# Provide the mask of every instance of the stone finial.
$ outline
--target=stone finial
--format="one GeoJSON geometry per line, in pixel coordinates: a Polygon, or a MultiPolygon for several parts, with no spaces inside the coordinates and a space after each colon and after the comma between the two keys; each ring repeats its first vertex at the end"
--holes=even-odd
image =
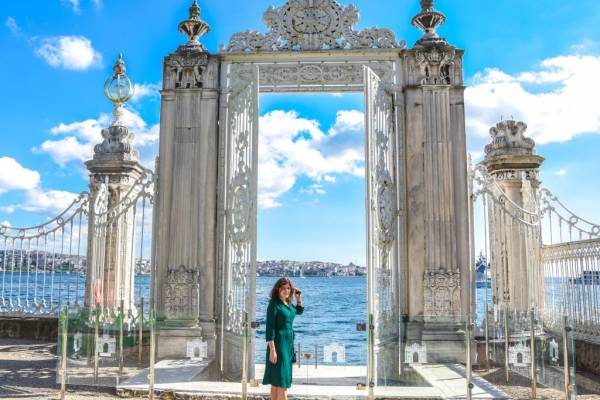
{"type": "Polygon", "coordinates": [[[506,120],[498,123],[490,129],[491,142],[485,148],[486,158],[497,156],[511,155],[518,156],[526,156],[535,154],[535,142],[530,138],[524,136],[527,126],[524,122],[512,120],[506,120]]]}
{"type": "Polygon", "coordinates": [[[448,44],[445,39],[438,36],[435,30],[446,21],[445,15],[434,9],[434,0],[420,0],[421,12],[414,17],[411,22],[413,26],[424,31],[424,35],[416,42],[416,45],[427,47],[436,45],[437,44],[448,44]]]}
{"type": "Polygon", "coordinates": [[[178,26],[178,30],[188,37],[188,42],[184,45],[187,47],[199,47],[205,50],[204,46],[199,42],[199,38],[211,30],[207,23],[200,19],[201,10],[197,3],[197,0],[195,0],[189,10],[189,18],[181,22],[178,26]]]}
{"type": "Polygon", "coordinates": [[[125,73],[126,69],[124,61],[120,52],[118,58],[113,67],[113,75],[107,79],[104,85],[104,92],[106,96],[113,104],[113,119],[110,126],[101,132],[103,141],[94,147],[94,160],[116,160],[137,161],[139,156],[138,151],[133,148],[132,143],[134,136],[129,130],[123,118],[124,114],[123,110],[123,106],[134,95],[134,86],[125,73]]]}

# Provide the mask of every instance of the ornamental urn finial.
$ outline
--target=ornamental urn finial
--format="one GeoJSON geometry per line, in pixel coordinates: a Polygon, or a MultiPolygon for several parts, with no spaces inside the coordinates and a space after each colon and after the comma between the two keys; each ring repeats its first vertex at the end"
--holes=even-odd
{"type": "Polygon", "coordinates": [[[205,48],[199,43],[199,38],[208,32],[209,32],[210,28],[208,24],[199,18],[200,16],[201,10],[197,3],[197,0],[195,0],[189,9],[189,18],[181,22],[178,26],[178,30],[189,38],[186,46],[200,47],[205,48]]]}
{"type": "Polygon", "coordinates": [[[445,39],[438,36],[435,30],[446,21],[445,15],[434,9],[434,0],[420,0],[421,12],[414,17],[411,21],[412,25],[422,30],[424,34],[415,44],[426,47],[438,44],[448,44],[445,39]]]}
{"type": "Polygon", "coordinates": [[[123,105],[134,95],[134,86],[126,75],[126,67],[121,53],[120,52],[118,58],[113,67],[113,75],[107,79],[104,85],[104,92],[106,96],[113,104],[113,122],[110,126],[123,125],[122,116],[123,112],[122,111],[123,105]]]}

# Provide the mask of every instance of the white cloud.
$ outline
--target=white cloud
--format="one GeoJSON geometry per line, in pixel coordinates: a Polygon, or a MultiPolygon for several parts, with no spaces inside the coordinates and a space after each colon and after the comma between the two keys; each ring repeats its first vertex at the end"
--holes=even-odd
{"type": "MultiPolygon", "coordinates": [[[[62,123],[50,129],[50,134],[54,136],[65,136],[59,139],[49,139],[43,142],[40,146],[33,149],[36,153],[46,153],[58,164],[63,167],[70,162],[75,161],[83,162],[92,158],[94,146],[102,142],[101,130],[109,126],[112,118],[107,114],[102,114],[96,119],[90,119],[68,123],[62,123]]],[[[123,109],[123,121],[134,135],[134,146],[140,150],[143,164],[148,167],[153,167],[154,160],[159,134],[159,124],[149,126],[141,116],[128,108],[123,109]]]]}
{"type": "Polygon", "coordinates": [[[25,168],[15,160],[9,157],[0,157],[0,194],[9,191],[23,191],[24,197],[20,203],[0,206],[0,211],[6,213],[10,214],[19,209],[32,212],[57,212],[67,207],[76,195],[70,192],[51,190],[45,191],[40,188],[40,174],[36,171],[25,168]]]}
{"type": "Polygon", "coordinates": [[[82,36],[57,36],[42,38],[35,52],[51,66],[57,68],[61,67],[66,69],[75,70],[84,70],[95,67],[101,67],[102,63],[102,57],[100,53],[94,49],[90,40],[82,36]]]}
{"type": "Polygon", "coordinates": [[[44,190],[38,187],[25,191],[23,200],[18,204],[13,204],[4,206],[0,206],[0,211],[10,214],[18,210],[24,210],[22,211],[44,214],[51,214],[53,215],[66,209],[77,196],[77,194],[65,191],[55,190],[44,190]]]}
{"type": "Polygon", "coordinates": [[[299,176],[304,176],[315,182],[304,192],[312,194],[321,194],[324,190],[320,182],[334,183],[336,174],[350,174],[356,176],[364,176],[364,120],[363,113],[355,110],[338,112],[334,123],[327,133],[321,130],[318,121],[302,118],[294,111],[274,110],[260,117],[259,166],[259,178],[258,199],[260,208],[271,208],[281,205],[278,198],[293,188],[299,176]]]}
{"type": "Polygon", "coordinates": [[[522,120],[528,124],[527,135],[534,139],[538,144],[567,141],[580,134],[600,132],[600,109],[597,105],[596,97],[600,90],[600,57],[575,55],[556,57],[544,60],[535,70],[518,73],[511,75],[497,69],[489,69],[475,75],[472,85],[467,88],[465,93],[467,122],[467,129],[472,138],[487,138],[490,127],[495,125],[504,116],[522,120]]]}
{"type": "Polygon", "coordinates": [[[40,183],[40,174],[36,171],[28,169],[19,164],[15,159],[8,157],[0,157],[0,194],[12,190],[26,190],[35,188],[40,183]]]}
{"type": "Polygon", "coordinates": [[[53,190],[44,191],[36,188],[32,190],[26,191],[24,202],[16,207],[28,212],[44,213],[45,212],[59,212],[67,208],[77,196],[77,194],[65,191],[53,190]]]}
{"type": "Polygon", "coordinates": [[[58,164],[63,167],[70,161],[76,160],[83,161],[89,160],[93,154],[93,145],[89,143],[82,143],[75,137],[71,136],[58,140],[47,140],[42,143],[40,147],[35,149],[35,152],[47,153],[58,164]]]}
{"type": "Polygon", "coordinates": [[[61,0],[62,3],[72,8],[72,9],[75,13],[79,13],[80,11],[80,0],[61,0]]]}
{"type": "Polygon", "coordinates": [[[140,102],[143,98],[148,97],[154,98],[159,97],[160,93],[159,92],[161,87],[161,83],[148,83],[140,84],[134,83],[134,94],[131,100],[133,102],[140,102]]]}
{"type": "Polygon", "coordinates": [[[305,193],[311,195],[318,194],[322,195],[326,193],[326,192],[322,185],[318,184],[319,183],[314,183],[307,188],[305,189],[301,189],[300,192],[305,193]]]}
{"type": "Polygon", "coordinates": [[[565,176],[567,174],[567,170],[563,168],[555,172],[556,175],[561,176],[565,176]]]}
{"type": "Polygon", "coordinates": [[[0,225],[6,226],[10,227],[11,225],[9,221],[7,220],[3,220],[5,221],[0,222],[0,225]]]}
{"type": "Polygon", "coordinates": [[[21,30],[17,24],[15,19],[14,18],[9,16],[7,19],[5,24],[13,34],[18,35],[21,33],[21,30]]]}

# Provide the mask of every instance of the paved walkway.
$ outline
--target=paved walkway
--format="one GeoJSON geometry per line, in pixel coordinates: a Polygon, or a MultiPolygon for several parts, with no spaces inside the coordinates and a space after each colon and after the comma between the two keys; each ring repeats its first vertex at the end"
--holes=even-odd
{"type": "MultiPolygon", "coordinates": [[[[288,392],[289,399],[367,399],[367,389],[357,387],[357,383],[365,383],[366,366],[324,366],[304,365],[299,368],[294,367],[294,384],[288,392]]],[[[455,365],[432,365],[428,364],[414,369],[423,379],[423,384],[419,386],[397,386],[379,387],[375,389],[375,397],[380,398],[421,399],[466,399],[466,372],[463,366],[455,365]]],[[[162,392],[171,392],[190,399],[229,399],[241,392],[241,384],[237,382],[222,382],[201,380],[193,376],[192,370],[198,371],[198,367],[192,362],[188,365],[181,361],[160,361],[155,368],[155,390],[162,392]]],[[[473,399],[509,399],[510,397],[483,379],[476,377],[474,381],[473,399]]],[[[125,393],[142,393],[147,391],[147,370],[136,377],[120,385],[118,389],[125,393]]],[[[253,398],[268,398],[270,386],[248,386],[248,393],[253,398]]],[[[256,376],[263,376],[264,365],[256,365],[256,376]]]]}
{"type": "MultiPolygon", "coordinates": [[[[53,343],[0,338],[0,399],[58,399],[59,393],[56,383],[56,368],[55,347],[53,343]]],[[[493,368],[490,372],[478,371],[482,376],[515,399],[529,399],[529,380],[512,373],[510,383],[505,384],[503,370],[493,368]]],[[[117,400],[114,389],[103,389],[79,388],[69,385],[67,391],[67,400],[117,400]]],[[[322,386],[321,393],[311,399],[328,399],[334,394],[347,395],[362,399],[366,398],[366,391],[345,385],[337,386],[322,386]]],[[[436,382],[426,393],[420,388],[401,388],[405,398],[427,395],[436,396],[440,391],[436,382]]],[[[560,390],[538,387],[538,399],[563,400],[565,395],[560,390]]],[[[306,386],[296,385],[293,390],[299,397],[309,397],[306,386]]],[[[260,388],[251,388],[250,392],[255,394],[251,398],[258,399],[266,396],[257,393],[265,393],[269,386],[260,388]]],[[[310,380],[329,373],[323,368],[319,367],[318,371],[308,370],[310,380]]],[[[599,400],[600,396],[591,394],[578,395],[578,400],[599,400]]],[[[301,375],[306,376],[306,370],[295,371],[295,383],[301,382],[301,375]]],[[[224,388],[233,393],[238,393],[241,385],[237,383],[231,383],[230,389],[224,388]]],[[[453,378],[448,376],[446,382],[442,376],[439,384],[449,385],[453,378]]],[[[358,370],[351,374],[363,376],[364,371],[358,370]]],[[[204,383],[210,389],[214,388],[214,383],[204,383]]],[[[146,398],[148,394],[144,393],[136,398],[146,398]]],[[[200,398],[197,391],[190,397],[200,398]]],[[[214,396],[208,395],[204,399],[212,399],[214,396]]],[[[238,394],[229,398],[239,398],[238,394]]],[[[139,375],[138,379],[145,379],[139,375]]],[[[352,384],[354,378],[350,377],[352,384]]],[[[146,381],[140,381],[141,385],[146,381]]],[[[185,395],[183,391],[179,394],[185,395]]]]}

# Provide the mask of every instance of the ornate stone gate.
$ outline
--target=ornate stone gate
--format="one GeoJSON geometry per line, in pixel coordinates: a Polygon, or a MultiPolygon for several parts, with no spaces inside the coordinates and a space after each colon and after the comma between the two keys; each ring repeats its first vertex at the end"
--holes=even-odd
{"type": "MultiPolygon", "coordinates": [[[[451,46],[434,31],[446,18],[433,8],[433,1],[421,1],[422,11],[411,22],[426,33],[410,50],[388,29],[373,28],[357,31],[358,11],[353,5],[344,6],[333,0],[290,0],[281,7],[267,9],[263,16],[268,32],[245,31],[237,34],[213,56],[197,40],[209,30],[195,1],[190,9],[190,17],[178,27],[190,40],[165,58],[161,110],[160,148],[154,237],[155,261],[154,298],[164,324],[159,337],[159,357],[168,357],[184,351],[171,343],[198,334],[208,341],[209,354],[224,377],[239,378],[245,367],[253,377],[253,334],[247,340],[248,322],[255,318],[258,109],[258,97],[260,92],[363,92],[365,97],[365,155],[369,337],[369,380],[373,382],[399,375],[404,344],[432,341],[426,347],[436,349],[443,360],[465,358],[455,329],[468,310],[470,292],[467,272],[469,263],[466,162],[461,51],[451,46]]],[[[435,362],[435,353],[427,357],[435,362]]]]}

